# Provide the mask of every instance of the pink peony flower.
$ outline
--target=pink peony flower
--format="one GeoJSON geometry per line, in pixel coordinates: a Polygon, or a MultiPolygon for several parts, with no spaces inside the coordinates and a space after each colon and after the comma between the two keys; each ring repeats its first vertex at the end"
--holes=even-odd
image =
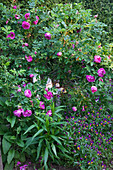
{"type": "Polygon", "coordinates": [[[45,107],[44,102],[40,101],[40,105],[39,103],[40,109],[45,109],[45,107]]]}
{"type": "Polygon", "coordinates": [[[29,20],[30,14],[30,13],[26,13],[25,16],[26,21],[28,18],[29,20]]]}
{"type": "Polygon", "coordinates": [[[103,82],[103,79],[99,78],[101,79],[98,80],[103,82]]]}
{"type": "Polygon", "coordinates": [[[48,92],[47,90],[47,94],[44,94],[44,97],[49,100],[53,97],[53,96],[52,92],[48,92]]]}
{"type": "Polygon", "coordinates": [[[97,87],[96,86],[92,86],[91,89],[92,93],[96,92],[97,91],[97,87]]]}
{"type": "Polygon", "coordinates": [[[94,62],[99,63],[101,62],[101,57],[97,55],[95,55],[94,58],[94,62]]]}
{"type": "Polygon", "coordinates": [[[103,77],[104,75],[105,73],[106,75],[106,70],[105,72],[104,68],[100,68],[98,71],[98,75],[99,77],[103,77]]]}
{"type": "Polygon", "coordinates": [[[14,7],[13,5],[13,9],[16,9],[17,8],[16,4],[14,7]]]}
{"type": "Polygon", "coordinates": [[[57,55],[57,56],[61,56],[62,54],[62,52],[58,52],[57,55]]]}
{"type": "Polygon", "coordinates": [[[52,111],[50,110],[45,114],[51,116],[52,115],[52,111]]]}
{"type": "Polygon", "coordinates": [[[30,56],[27,57],[26,55],[25,55],[26,60],[29,62],[30,62],[34,59],[30,56]]]}
{"type": "Polygon", "coordinates": [[[90,75],[86,75],[86,79],[90,82],[94,82],[95,81],[95,77],[90,75]]]}
{"type": "Polygon", "coordinates": [[[20,19],[20,16],[16,14],[15,13],[15,18],[18,19],[20,19]]]}
{"type": "Polygon", "coordinates": [[[26,110],[23,114],[24,117],[28,117],[32,115],[32,111],[30,110],[26,110]]]}
{"type": "Polygon", "coordinates": [[[46,33],[45,36],[46,39],[50,40],[51,38],[51,34],[50,33],[46,33]]]}
{"type": "Polygon", "coordinates": [[[30,90],[28,88],[27,91],[26,89],[24,93],[25,97],[26,97],[30,98],[32,95],[30,90]]]}
{"type": "Polygon", "coordinates": [[[23,109],[19,109],[14,111],[13,110],[14,115],[18,117],[21,117],[21,113],[24,113],[24,110],[23,109]]]}
{"type": "Polygon", "coordinates": [[[31,78],[35,76],[32,74],[29,75],[31,78]]]}
{"type": "Polygon", "coordinates": [[[75,106],[73,107],[72,108],[73,111],[77,111],[77,109],[75,106]]]}
{"type": "Polygon", "coordinates": [[[25,29],[29,29],[30,27],[30,23],[29,23],[25,21],[22,22],[22,27],[25,29]]]}
{"type": "Polygon", "coordinates": [[[10,34],[8,34],[7,38],[9,38],[14,39],[15,37],[15,33],[14,32],[10,32],[10,34]]]}
{"type": "Polygon", "coordinates": [[[82,107],[82,111],[85,111],[85,109],[83,105],[82,107]]]}

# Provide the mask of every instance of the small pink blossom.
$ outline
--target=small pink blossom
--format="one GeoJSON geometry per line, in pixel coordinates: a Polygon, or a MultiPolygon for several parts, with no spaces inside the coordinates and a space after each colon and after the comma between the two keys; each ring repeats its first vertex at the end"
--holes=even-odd
{"type": "Polygon", "coordinates": [[[106,70],[105,72],[104,68],[100,68],[98,71],[98,75],[99,77],[103,77],[104,75],[105,73],[106,75],[106,70]]]}
{"type": "Polygon", "coordinates": [[[35,76],[32,74],[29,75],[31,78],[35,76]]]}
{"type": "Polygon", "coordinates": [[[29,23],[25,21],[22,22],[22,27],[25,29],[29,29],[30,27],[30,23],[29,23]]]}
{"type": "Polygon", "coordinates": [[[24,93],[25,97],[26,97],[30,98],[32,95],[30,90],[28,88],[27,91],[26,89],[24,93]]]}
{"type": "Polygon", "coordinates": [[[16,9],[17,8],[16,4],[14,7],[13,5],[13,9],[16,9]]]}
{"type": "Polygon", "coordinates": [[[95,18],[99,17],[98,16],[98,14],[93,17],[95,18]]]}
{"type": "Polygon", "coordinates": [[[44,102],[40,101],[39,107],[41,108],[39,109],[45,109],[45,107],[44,102]]]}
{"type": "Polygon", "coordinates": [[[90,75],[86,75],[86,79],[90,82],[94,82],[95,81],[95,77],[90,75]]]}
{"type": "Polygon", "coordinates": [[[34,53],[37,54],[36,50],[34,53]]]}
{"type": "Polygon", "coordinates": [[[30,14],[30,13],[26,13],[25,16],[26,21],[28,18],[29,20],[30,14]]]}
{"type": "Polygon", "coordinates": [[[101,79],[98,80],[103,82],[103,79],[99,78],[101,79]]]}
{"type": "Polygon", "coordinates": [[[85,109],[83,105],[82,107],[82,111],[85,111],[85,109]]]}
{"type": "Polygon", "coordinates": [[[23,114],[24,117],[28,117],[32,115],[32,111],[30,110],[26,110],[23,114]]]}
{"type": "Polygon", "coordinates": [[[97,87],[96,86],[92,86],[91,89],[92,93],[96,92],[97,91],[97,87]]]}
{"type": "Polygon", "coordinates": [[[53,97],[53,96],[52,92],[47,91],[47,94],[44,94],[44,97],[49,100],[53,97]]]}
{"type": "Polygon", "coordinates": [[[14,32],[10,32],[10,34],[8,34],[7,38],[9,38],[14,39],[15,37],[15,33],[14,32]]]}
{"type": "Polygon", "coordinates": [[[36,20],[39,20],[39,18],[40,17],[36,16],[36,20]]]}
{"type": "Polygon", "coordinates": [[[51,34],[50,33],[46,33],[45,36],[46,39],[50,40],[51,38],[51,34]]]}
{"type": "Polygon", "coordinates": [[[18,19],[20,19],[20,16],[16,14],[15,13],[15,18],[18,19]]]}
{"type": "Polygon", "coordinates": [[[21,164],[22,163],[18,161],[17,164],[17,166],[21,164]]]}
{"type": "Polygon", "coordinates": [[[95,55],[94,58],[94,62],[99,63],[101,62],[101,57],[97,55],[95,55]]]}
{"type": "Polygon", "coordinates": [[[75,106],[73,107],[72,108],[73,111],[77,111],[77,109],[75,106]]]}
{"type": "Polygon", "coordinates": [[[62,54],[62,52],[58,52],[57,55],[57,56],[61,56],[62,54]]]}
{"type": "Polygon", "coordinates": [[[24,43],[22,46],[22,47],[29,46],[28,43],[24,43]]]}
{"type": "Polygon", "coordinates": [[[38,21],[38,20],[32,22],[34,23],[32,24],[37,25],[38,21]]]}
{"type": "Polygon", "coordinates": [[[101,48],[101,45],[99,45],[98,48],[101,48]]]}
{"type": "Polygon", "coordinates": [[[21,88],[20,86],[17,90],[17,92],[21,92],[21,88]]]}
{"type": "Polygon", "coordinates": [[[108,59],[110,59],[110,55],[109,54],[108,59]]]}
{"type": "Polygon", "coordinates": [[[27,84],[23,84],[24,88],[26,85],[27,84]]]}
{"type": "Polygon", "coordinates": [[[7,19],[6,24],[8,24],[9,20],[8,21],[7,19]]]}
{"type": "Polygon", "coordinates": [[[51,116],[52,115],[52,111],[50,110],[45,114],[51,116]]]}
{"type": "Polygon", "coordinates": [[[19,109],[14,111],[13,110],[14,115],[18,117],[21,117],[21,113],[24,113],[24,110],[23,109],[19,109]]]}
{"type": "Polygon", "coordinates": [[[25,55],[26,60],[29,62],[30,62],[34,59],[30,56],[27,57],[26,55],[25,55]]]}
{"type": "Polygon", "coordinates": [[[81,32],[81,28],[79,28],[78,30],[77,28],[77,33],[81,32]]]}

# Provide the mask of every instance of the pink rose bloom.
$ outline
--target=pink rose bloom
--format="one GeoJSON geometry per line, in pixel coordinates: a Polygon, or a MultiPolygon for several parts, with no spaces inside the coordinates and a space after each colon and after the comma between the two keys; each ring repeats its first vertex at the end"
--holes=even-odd
{"type": "Polygon", "coordinates": [[[36,50],[34,53],[37,54],[36,50]]]}
{"type": "Polygon", "coordinates": [[[97,87],[96,86],[92,86],[91,89],[92,93],[96,92],[97,91],[97,87]]]}
{"type": "Polygon", "coordinates": [[[28,88],[27,91],[26,89],[24,93],[25,97],[26,97],[30,98],[32,95],[30,90],[28,88]]]}
{"type": "Polygon", "coordinates": [[[32,74],[29,75],[31,78],[35,76],[32,74]]]}
{"type": "Polygon", "coordinates": [[[95,55],[94,58],[94,62],[99,63],[101,62],[101,57],[97,55],[95,55]]]}
{"type": "Polygon", "coordinates": [[[15,13],[15,18],[18,19],[20,19],[20,16],[16,14],[15,13]]]}
{"type": "Polygon", "coordinates": [[[61,56],[62,54],[62,52],[58,52],[57,55],[57,56],[61,56]]]}
{"type": "Polygon", "coordinates": [[[47,94],[44,94],[44,97],[49,100],[53,97],[53,96],[52,92],[47,92],[47,94]]]}
{"type": "Polygon", "coordinates": [[[45,107],[44,102],[40,101],[40,105],[39,103],[40,109],[45,109],[45,107]]]}
{"type": "Polygon", "coordinates": [[[16,9],[17,8],[16,4],[14,7],[13,5],[13,9],[16,9]]]}
{"type": "Polygon", "coordinates": [[[101,79],[98,80],[103,82],[103,79],[99,78],[101,79]]]}
{"type": "Polygon", "coordinates": [[[98,14],[93,17],[95,18],[99,17],[98,16],[98,14]]]}
{"type": "Polygon", "coordinates": [[[73,107],[72,108],[73,111],[77,111],[77,109],[75,106],[73,107]]]}
{"type": "Polygon", "coordinates": [[[30,13],[26,13],[25,16],[26,21],[28,18],[29,20],[30,14],[30,13]]]}
{"type": "Polygon", "coordinates": [[[14,32],[10,32],[10,34],[8,34],[7,38],[9,38],[14,39],[15,37],[15,33],[14,32]]]}
{"type": "Polygon", "coordinates": [[[50,110],[45,114],[51,116],[52,115],[52,111],[50,110]]]}
{"type": "Polygon", "coordinates": [[[90,82],[94,82],[95,81],[95,77],[90,75],[86,75],[86,79],[90,82]]]}
{"type": "Polygon", "coordinates": [[[105,73],[106,75],[106,70],[105,72],[104,68],[100,68],[98,71],[98,75],[99,77],[103,77],[104,75],[105,73]]]}
{"type": "Polygon", "coordinates": [[[27,57],[26,55],[25,55],[26,60],[29,62],[30,62],[34,59],[30,56],[27,57]]]}
{"type": "Polygon", "coordinates": [[[30,110],[26,110],[23,114],[24,117],[28,117],[32,115],[32,111],[30,110]]]}
{"type": "Polygon", "coordinates": [[[85,111],[85,109],[83,105],[82,107],[82,111],[85,111]]]}
{"type": "Polygon", "coordinates": [[[38,21],[38,20],[32,22],[34,23],[32,24],[37,25],[38,21]]]}
{"type": "Polygon", "coordinates": [[[8,24],[9,20],[8,21],[7,19],[6,24],[8,24]]]}
{"type": "Polygon", "coordinates": [[[18,117],[21,117],[21,113],[24,113],[24,110],[23,109],[19,109],[14,111],[13,110],[14,115],[18,117]]]}
{"type": "Polygon", "coordinates": [[[25,21],[22,22],[22,27],[25,29],[29,29],[30,27],[30,23],[29,23],[25,21]]]}
{"type": "Polygon", "coordinates": [[[46,33],[45,36],[46,39],[50,40],[51,38],[51,34],[50,33],[46,33]]]}

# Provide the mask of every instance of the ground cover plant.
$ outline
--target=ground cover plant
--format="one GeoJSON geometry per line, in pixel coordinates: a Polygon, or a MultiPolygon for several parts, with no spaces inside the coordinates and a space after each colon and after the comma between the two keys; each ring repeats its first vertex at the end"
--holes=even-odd
{"type": "Polygon", "coordinates": [[[82,170],[89,169],[101,169],[106,167],[112,158],[112,130],[113,92],[113,87],[112,83],[113,75],[113,62],[112,51],[113,43],[103,45],[99,42],[106,33],[104,23],[98,21],[97,16],[91,16],[91,10],[87,10],[83,9],[81,4],[56,4],[51,10],[43,6],[37,7],[36,1],[28,1],[29,7],[24,9],[14,3],[11,7],[7,7],[0,3],[1,19],[1,25],[0,32],[2,36],[2,40],[0,40],[1,61],[0,72],[0,90],[1,94],[0,101],[1,109],[0,130],[0,134],[2,138],[2,158],[5,170],[12,169],[16,166],[21,169],[27,169],[29,165],[22,165],[27,160],[37,163],[38,169],[50,169],[51,163],[75,167],[79,166],[82,170]],[[53,84],[53,88],[46,88],[46,81],[49,76],[52,80],[53,84]],[[62,87],[61,93],[57,94],[58,86],[62,87]],[[35,74],[36,76],[37,81],[34,81],[35,74]],[[57,107],[58,100],[60,101],[57,107]]]}

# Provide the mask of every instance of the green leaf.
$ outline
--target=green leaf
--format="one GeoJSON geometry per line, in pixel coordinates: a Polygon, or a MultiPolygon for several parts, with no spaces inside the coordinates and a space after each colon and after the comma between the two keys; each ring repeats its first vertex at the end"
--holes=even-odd
{"type": "Polygon", "coordinates": [[[3,137],[2,143],[3,153],[6,154],[10,148],[11,147],[11,143],[9,142],[4,138],[3,137]]]}
{"type": "Polygon", "coordinates": [[[40,153],[42,145],[43,139],[41,139],[37,148],[37,155],[36,160],[38,160],[40,153]]]}
{"type": "Polygon", "coordinates": [[[13,127],[15,123],[16,120],[16,116],[11,117],[9,116],[8,115],[7,120],[11,125],[11,127],[13,127]]]}
{"type": "Polygon", "coordinates": [[[17,143],[20,147],[24,147],[24,143],[20,138],[17,142],[17,143]]]}
{"type": "Polygon", "coordinates": [[[54,144],[53,145],[53,142],[51,146],[53,151],[56,156],[57,156],[56,148],[54,144]]]}
{"type": "Polygon", "coordinates": [[[43,123],[45,124],[45,122],[42,118],[35,116],[35,117],[43,123]]]}
{"type": "Polygon", "coordinates": [[[10,164],[6,163],[4,169],[5,170],[13,170],[14,166],[14,162],[13,160],[10,164]]]}
{"type": "Polygon", "coordinates": [[[35,125],[31,125],[25,132],[23,135],[24,135],[28,132],[35,127],[35,125]]]}
{"type": "Polygon", "coordinates": [[[46,165],[48,158],[48,148],[46,146],[44,157],[44,165],[46,165]]]}
{"type": "Polygon", "coordinates": [[[40,129],[32,138],[32,140],[42,132],[43,132],[43,129],[40,129]]]}
{"type": "Polygon", "coordinates": [[[14,149],[10,149],[8,153],[7,160],[8,164],[10,164],[12,160],[13,159],[15,154],[15,150],[14,149]]]}
{"type": "Polygon", "coordinates": [[[62,144],[58,138],[56,136],[50,135],[53,139],[61,145],[62,145],[62,144]]]}

